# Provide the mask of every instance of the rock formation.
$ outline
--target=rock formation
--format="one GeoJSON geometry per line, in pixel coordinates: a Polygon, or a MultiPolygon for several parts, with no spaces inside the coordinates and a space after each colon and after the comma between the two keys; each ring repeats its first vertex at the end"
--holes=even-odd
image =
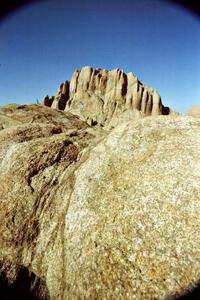
{"type": "Polygon", "coordinates": [[[55,97],[53,96],[49,97],[47,94],[43,99],[42,101],[42,105],[46,106],[51,107],[55,97]]]}
{"type": "Polygon", "coordinates": [[[200,105],[194,105],[190,107],[187,113],[189,115],[195,117],[200,117],[200,105]]]}
{"type": "Polygon", "coordinates": [[[132,116],[138,116],[139,111],[141,116],[169,114],[169,108],[162,106],[161,98],[157,91],[140,82],[136,76],[132,73],[125,74],[121,69],[115,69],[111,71],[103,69],[96,69],[89,67],[85,67],[75,71],[70,82],[66,82],[60,86],[59,90],[52,102],[48,100],[44,99],[43,104],[55,108],[71,112],[88,121],[91,123],[97,123],[103,125],[109,125],[111,126],[116,123],[116,119],[120,118],[122,114],[127,115],[127,111],[131,111],[132,116]]]}
{"type": "MultiPolygon", "coordinates": [[[[0,233],[0,289],[6,293],[4,300],[14,295],[14,299],[82,300],[93,299],[174,299],[196,286],[200,279],[200,234],[200,187],[199,182],[200,132],[199,119],[179,116],[160,116],[136,119],[129,121],[125,120],[110,130],[97,126],[90,126],[68,111],[55,110],[41,105],[10,105],[0,108],[0,233]]],[[[71,93],[76,93],[74,86],[81,91],[86,89],[85,93],[93,89],[84,85],[84,80],[78,80],[76,73],[70,85],[71,93]]],[[[128,94],[125,88],[123,94],[115,87],[116,100],[128,94]]],[[[157,113],[160,106],[159,97],[156,93],[157,105],[152,106],[151,111],[157,113]]],[[[113,77],[119,76],[122,84],[124,74],[115,70],[113,77]]],[[[67,93],[67,84],[65,89],[60,88],[60,95],[67,93]]],[[[73,97],[75,108],[78,99],[73,97]]],[[[136,102],[130,100],[130,105],[136,102]]]]}
{"type": "Polygon", "coordinates": [[[65,81],[65,82],[61,84],[56,95],[57,96],[53,96],[49,97],[48,95],[44,97],[44,98],[42,101],[42,105],[43,105],[57,109],[62,110],[64,110],[67,102],[69,99],[69,81],[65,81]]]}

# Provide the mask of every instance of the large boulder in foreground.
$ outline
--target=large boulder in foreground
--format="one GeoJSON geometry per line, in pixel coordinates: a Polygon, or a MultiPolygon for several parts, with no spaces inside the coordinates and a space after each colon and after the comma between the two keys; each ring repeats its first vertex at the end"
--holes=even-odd
{"type": "Polygon", "coordinates": [[[140,82],[136,76],[131,72],[127,74],[118,68],[110,71],[104,69],[88,67],[84,67],[75,71],[70,82],[66,81],[61,85],[55,97],[45,97],[42,103],[53,108],[69,111],[90,122],[91,123],[97,123],[103,126],[107,125],[112,126],[116,124],[116,120],[123,114],[127,115],[127,111],[131,112],[132,118],[137,118],[139,114],[141,116],[169,114],[171,110],[167,107],[164,107],[161,101],[161,97],[156,90],[140,82]]]}
{"type": "Polygon", "coordinates": [[[200,154],[200,120],[189,117],[172,117],[160,116],[141,119],[136,122],[124,122],[108,132],[98,127],[91,127],[71,114],[38,106],[2,107],[0,117],[3,128],[0,132],[1,145],[0,150],[0,231],[0,260],[1,276],[4,280],[3,289],[21,293],[23,289],[17,289],[16,285],[21,283],[28,295],[35,295],[38,299],[173,299],[196,286],[200,278],[200,253],[199,249],[200,239],[200,184],[199,160],[200,154]]]}

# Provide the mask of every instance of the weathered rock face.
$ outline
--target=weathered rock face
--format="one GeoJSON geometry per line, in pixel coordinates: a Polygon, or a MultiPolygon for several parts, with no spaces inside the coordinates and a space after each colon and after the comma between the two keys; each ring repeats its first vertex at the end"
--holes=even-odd
{"type": "Polygon", "coordinates": [[[49,97],[48,95],[44,97],[44,98],[42,101],[42,105],[50,107],[61,110],[64,110],[67,102],[69,99],[69,81],[65,81],[65,82],[61,84],[56,95],[57,96],[53,96],[49,97]]]}
{"type": "MultiPolygon", "coordinates": [[[[169,117],[163,116],[143,118],[136,121],[126,121],[109,131],[96,126],[92,127],[71,114],[41,106],[10,106],[0,108],[0,121],[2,130],[0,132],[0,232],[0,261],[1,277],[7,278],[3,287],[7,292],[7,285],[15,291],[15,283],[25,282],[26,295],[37,295],[37,299],[151,299],[170,299],[183,293],[196,284],[200,278],[200,253],[199,249],[200,237],[199,233],[200,227],[200,185],[199,159],[200,153],[200,120],[189,117],[169,117]]],[[[31,298],[25,295],[24,300],[31,298]]]]}
{"type": "Polygon", "coordinates": [[[169,114],[169,108],[163,106],[161,102],[161,98],[157,91],[140,82],[136,76],[132,73],[125,74],[122,70],[118,69],[110,71],[103,69],[96,69],[89,67],[85,67],[75,71],[70,82],[64,83],[60,88],[58,93],[55,97],[52,104],[48,101],[43,101],[43,104],[55,108],[64,109],[73,113],[90,122],[111,126],[116,123],[116,120],[123,114],[127,115],[127,111],[131,111],[132,117],[137,117],[139,111],[141,116],[169,114]],[[67,93],[62,91],[63,87],[67,93]]]}
{"type": "Polygon", "coordinates": [[[47,94],[43,99],[41,103],[42,105],[46,106],[51,107],[53,103],[55,97],[53,96],[49,97],[47,94]]]}
{"type": "MultiPolygon", "coordinates": [[[[0,177],[3,181],[0,187],[0,228],[1,232],[0,239],[0,289],[5,293],[5,299],[55,299],[57,298],[49,294],[45,278],[42,269],[35,272],[35,267],[32,268],[30,262],[34,257],[36,248],[37,240],[41,238],[40,233],[42,232],[39,224],[42,219],[41,214],[50,211],[44,219],[43,227],[47,229],[48,224],[55,221],[64,213],[63,209],[67,207],[67,202],[63,201],[62,193],[66,194],[63,189],[58,189],[59,182],[67,169],[69,178],[66,188],[69,193],[73,185],[73,172],[70,176],[70,168],[74,169],[73,165],[78,159],[80,151],[96,141],[95,135],[101,135],[101,130],[97,128],[94,132],[88,125],[71,114],[36,105],[24,106],[26,105],[9,105],[0,109],[0,122],[1,126],[0,137],[0,177]],[[54,197],[54,194],[60,193],[59,200],[54,197]]],[[[45,236],[46,242],[48,243],[49,236],[45,236]]],[[[61,299],[61,293],[57,299],[61,299]]],[[[49,227],[50,231],[54,228],[49,227]]]]}

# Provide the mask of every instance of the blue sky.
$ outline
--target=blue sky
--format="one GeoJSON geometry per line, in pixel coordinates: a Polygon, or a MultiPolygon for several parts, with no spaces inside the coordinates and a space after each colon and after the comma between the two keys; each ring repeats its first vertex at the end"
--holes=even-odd
{"type": "Polygon", "coordinates": [[[139,79],[156,89],[161,95],[163,103],[181,112],[185,112],[190,105],[200,103],[200,19],[196,16],[178,6],[172,5],[165,1],[152,0],[94,1],[85,0],[80,1],[54,0],[38,2],[16,11],[0,21],[0,106],[10,102],[23,103],[34,103],[47,94],[54,95],[60,83],[66,79],[70,79],[74,70],[87,65],[109,69],[120,68],[127,72],[131,71],[137,75],[139,79]]]}

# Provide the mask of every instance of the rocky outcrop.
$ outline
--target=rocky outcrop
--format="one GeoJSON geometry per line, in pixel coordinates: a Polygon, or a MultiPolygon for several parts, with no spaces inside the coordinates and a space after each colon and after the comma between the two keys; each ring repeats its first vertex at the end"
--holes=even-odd
{"type": "Polygon", "coordinates": [[[194,105],[190,107],[187,113],[189,115],[195,117],[200,117],[200,105],[194,105]]]}
{"type": "Polygon", "coordinates": [[[0,287],[9,297],[11,291],[21,299],[48,299],[52,300],[75,299],[174,299],[195,287],[200,278],[199,226],[200,194],[199,180],[200,132],[199,119],[188,117],[165,117],[161,116],[137,119],[137,121],[124,121],[108,131],[98,126],[90,126],[70,113],[38,105],[10,105],[0,109],[0,171],[0,272],[0,287]]]}
{"type": "Polygon", "coordinates": [[[103,69],[96,69],[89,67],[85,67],[75,71],[70,82],[64,83],[60,88],[51,105],[49,101],[43,101],[43,104],[49,106],[67,111],[69,111],[85,120],[103,125],[113,125],[116,121],[124,112],[131,111],[134,117],[138,116],[138,110],[141,116],[169,114],[169,108],[162,106],[161,98],[157,91],[140,82],[136,76],[132,73],[125,74],[121,69],[115,69],[111,71],[103,69]],[[64,86],[64,93],[62,91],[64,86]]]}
{"type": "Polygon", "coordinates": [[[42,105],[50,107],[61,110],[64,110],[67,102],[69,99],[69,81],[65,81],[65,82],[61,84],[56,95],[54,96],[49,97],[48,95],[44,97],[44,98],[42,101],[42,105]]]}
{"type": "Polygon", "coordinates": [[[47,94],[43,99],[41,103],[42,105],[46,106],[51,107],[53,103],[55,97],[53,96],[49,97],[47,94]]]}
{"type": "Polygon", "coordinates": [[[55,96],[52,104],[51,107],[54,108],[62,110],[64,110],[67,102],[69,99],[69,83],[70,82],[66,81],[65,82],[61,84],[57,93],[56,96],[55,96]]]}

